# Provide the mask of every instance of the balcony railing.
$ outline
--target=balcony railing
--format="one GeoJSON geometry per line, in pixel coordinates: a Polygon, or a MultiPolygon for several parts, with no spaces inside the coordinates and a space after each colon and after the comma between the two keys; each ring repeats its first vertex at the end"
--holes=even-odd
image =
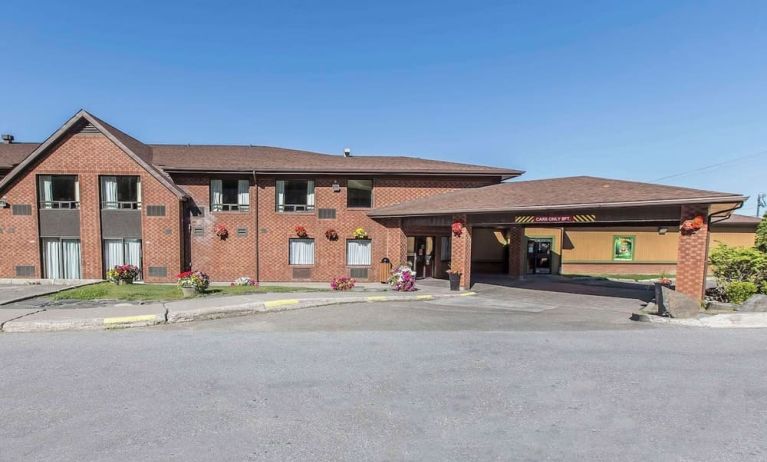
{"type": "Polygon", "coordinates": [[[301,204],[277,204],[277,211],[282,212],[293,212],[312,211],[315,209],[315,205],[301,204]]]}
{"type": "Polygon", "coordinates": [[[219,204],[211,204],[211,211],[236,211],[245,212],[249,210],[249,205],[233,204],[228,204],[223,203],[219,204]]]}
{"type": "Polygon", "coordinates": [[[133,201],[102,201],[102,209],[115,210],[115,209],[122,210],[137,210],[141,209],[141,203],[133,201]]]}
{"type": "Polygon", "coordinates": [[[40,201],[40,209],[79,209],[80,205],[78,201],[40,201]]]}

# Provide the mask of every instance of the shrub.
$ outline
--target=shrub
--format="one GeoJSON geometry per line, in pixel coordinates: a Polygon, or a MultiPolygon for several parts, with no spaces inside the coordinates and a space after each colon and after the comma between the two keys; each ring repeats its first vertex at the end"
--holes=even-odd
{"type": "Polygon", "coordinates": [[[755,248],[735,247],[731,247],[724,245],[719,245],[712,253],[710,257],[710,261],[713,266],[713,272],[720,285],[725,286],[732,282],[753,282],[757,287],[762,286],[767,279],[767,254],[761,252],[755,248]]]}
{"type": "Polygon", "coordinates": [[[763,217],[757,228],[756,232],[755,247],[762,252],[767,252],[767,212],[763,217]]]}
{"type": "Polygon", "coordinates": [[[402,265],[392,271],[391,276],[388,281],[393,290],[400,291],[415,291],[415,284],[416,276],[414,271],[408,265],[402,265]]]}
{"type": "Polygon", "coordinates": [[[232,286],[256,286],[258,285],[257,281],[249,277],[247,277],[243,276],[238,278],[233,282],[229,285],[232,286]]]}
{"type": "Polygon", "coordinates": [[[724,291],[728,301],[731,303],[740,304],[746,301],[753,295],[757,293],[757,286],[753,282],[745,281],[733,281],[724,287],[724,291]]]}
{"type": "Polygon", "coordinates": [[[333,290],[342,291],[351,290],[356,284],[356,280],[347,276],[334,277],[330,284],[330,285],[333,290]]]}
{"type": "Polygon", "coordinates": [[[139,269],[134,265],[126,264],[128,265],[118,265],[107,271],[107,279],[111,282],[116,284],[122,281],[132,282],[138,275],[139,269]]]}
{"type": "Polygon", "coordinates": [[[181,287],[191,287],[200,293],[204,292],[209,286],[209,276],[205,273],[201,271],[186,271],[177,275],[177,285],[181,287]]]}

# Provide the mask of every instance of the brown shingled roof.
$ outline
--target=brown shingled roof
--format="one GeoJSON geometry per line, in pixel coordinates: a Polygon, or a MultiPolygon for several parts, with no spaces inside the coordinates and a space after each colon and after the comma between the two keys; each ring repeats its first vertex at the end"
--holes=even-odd
{"type": "Polygon", "coordinates": [[[727,218],[712,224],[716,224],[732,226],[752,227],[756,228],[761,221],[761,218],[753,216],[744,215],[736,214],[732,214],[727,218]]]}
{"type": "Polygon", "coordinates": [[[370,216],[379,217],[410,216],[463,213],[528,211],[538,209],[557,209],[619,207],[637,205],[651,205],[693,203],[715,203],[740,202],[746,199],[741,195],[646,183],[583,176],[526,181],[515,181],[478,188],[464,189],[426,198],[413,200],[396,205],[377,209],[370,212],[370,216]]]}

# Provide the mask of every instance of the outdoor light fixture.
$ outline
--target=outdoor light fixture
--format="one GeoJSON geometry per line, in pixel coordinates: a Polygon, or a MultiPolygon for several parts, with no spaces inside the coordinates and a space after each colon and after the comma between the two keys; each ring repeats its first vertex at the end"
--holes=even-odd
{"type": "Polygon", "coordinates": [[[339,182],[336,180],[334,180],[332,184],[332,191],[335,192],[340,192],[341,190],[341,188],[339,182]]]}
{"type": "Polygon", "coordinates": [[[663,227],[659,227],[658,230],[658,234],[663,235],[665,235],[667,233],[668,229],[669,228],[663,227]]]}
{"type": "Polygon", "coordinates": [[[2,196],[4,197],[0,198],[0,208],[6,208],[8,204],[7,200],[7,196],[2,196]]]}

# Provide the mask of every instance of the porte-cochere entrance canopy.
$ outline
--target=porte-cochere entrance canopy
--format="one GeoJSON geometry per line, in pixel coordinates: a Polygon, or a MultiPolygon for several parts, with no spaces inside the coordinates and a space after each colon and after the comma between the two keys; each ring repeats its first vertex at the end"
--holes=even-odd
{"type": "MultiPolygon", "coordinates": [[[[462,287],[469,287],[471,283],[471,253],[472,229],[476,227],[507,228],[509,237],[508,252],[508,273],[514,277],[522,274],[525,255],[523,230],[525,226],[621,226],[658,225],[680,233],[676,268],[677,290],[699,299],[703,298],[709,240],[708,225],[728,218],[747,199],[744,195],[644,183],[589,177],[570,177],[542,180],[511,182],[478,188],[461,190],[374,210],[369,213],[371,217],[386,221],[406,235],[417,233],[448,234],[452,235],[451,270],[462,272],[462,287]],[[453,232],[456,223],[460,223],[461,232],[453,232]]],[[[396,246],[390,244],[389,249],[404,248],[396,246]]]]}

